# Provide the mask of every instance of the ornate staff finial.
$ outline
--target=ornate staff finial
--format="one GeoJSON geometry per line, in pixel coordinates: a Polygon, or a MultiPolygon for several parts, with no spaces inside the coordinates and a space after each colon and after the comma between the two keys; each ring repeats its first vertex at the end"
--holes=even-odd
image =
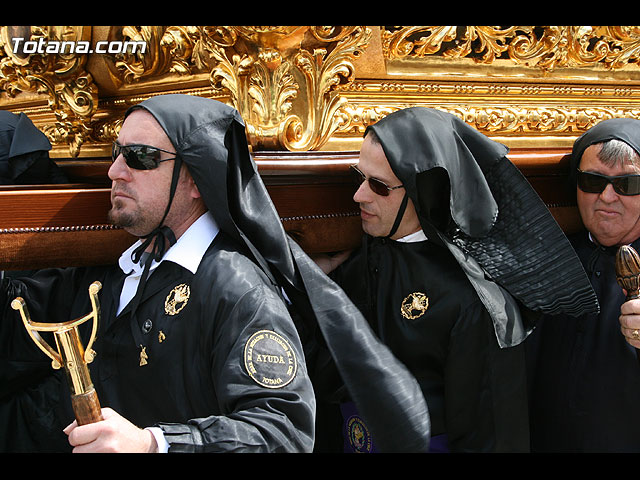
{"type": "Polygon", "coordinates": [[[633,247],[627,246],[621,246],[618,250],[615,263],[616,273],[616,278],[619,285],[627,291],[627,300],[640,297],[640,256],[633,247]]]}
{"type": "Polygon", "coordinates": [[[64,323],[46,323],[32,322],[25,301],[20,297],[15,298],[11,304],[13,309],[19,311],[28,334],[42,351],[52,359],[52,365],[54,369],[64,368],[71,392],[72,405],[78,425],[92,423],[102,420],[100,404],[89,374],[88,363],[92,362],[96,354],[92,347],[97,334],[100,312],[98,292],[101,288],[100,282],[93,282],[89,288],[89,294],[92,306],[92,311],[83,317],[64,323]],[[77,327],[89,319],[93,319],[93,326],[90,340],[85,351],[81,342],[77,327]],[[52,332],[56,341],[57,349],[52,348],[37,332],[52,332]]]}
{"type": "MultiPolygon", "coordinates": [[[[618,284],[627,292],[626,301],[630,300],[640,298],[640,256],[633,247],[627,246],[621,246],[617,251],[615,264],[616,270],[616,276],[618,284]]],[[[640,333],[637,328],[632,334],[634,339],[640,339],[640,333]]],[[[640,349],[636,349],[636,354],[640,362],[640,349]]]]}

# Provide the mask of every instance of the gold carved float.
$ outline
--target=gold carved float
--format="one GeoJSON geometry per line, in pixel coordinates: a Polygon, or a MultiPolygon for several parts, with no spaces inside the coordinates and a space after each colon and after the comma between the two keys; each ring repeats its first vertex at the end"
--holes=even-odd
{"type": "Polygon", "coordinates": [[[102,26],[0,26],[0,109],[26,112],[55,145],[51,156],[62,159],[107,158],[111,141],[116,137],[124,109],[153,94],[179,92],[215,98],[237,107],[247,124],[247,136],[254,151],[357,151],[365,127],[397,109],[417,105],[441,109],[459,116],[478,130],[512,147],[569,147],[577,136],[602,119],[614,117],[640,117],[640,26],[102,26]],[[55,50],[60,41],[95,49],[98,44],[110,47],[101,53],[78,48],[72,52],[55,50]],[[124,51],[114,48],[130,42],[131,49],[124,51]]]}
{"type": "Polygon", "coordinates": [[[308,252],[331,252],[357,247],[362,235],[348,164],[356,163],[364,129],[395,110],[415,105],[440,109],[452,113],[480,131],[510,147],[509,158],[522,170],[567,233],[582,228],[575,202],[565,186],[568,154],[576,137],[601,120],[616,117],[640,117],[640,27],[629,26],[0,26],[0,109],[26,113],[52,142],[51,156],[64,168],[72,183],[61,186],[1,186],[0,201],[0,270],[22,270],[50,266],[93,265],[113,262],[132,241],[130,234],[108,224],[110,145],[117,136],[125,109],[151,96],[164,93],[184,93],[218,99],[237,108],[245,119],[248,140],[263,178],[287,232],[308,252]]]}

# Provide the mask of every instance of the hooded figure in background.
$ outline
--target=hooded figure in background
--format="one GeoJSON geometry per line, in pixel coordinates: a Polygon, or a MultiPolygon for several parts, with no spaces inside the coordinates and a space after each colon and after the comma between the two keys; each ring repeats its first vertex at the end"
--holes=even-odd
{"type": "Polygon", "coordinates": [[[570,193],[576,200],[581,219],[585,228],[569,236],[598,298],[601,312],[587,312],[575,318],[564,315],[545,316],[527,342],[527,357],[531,380],[531,426],[532,450],[539,452],[636,452],[640,449],[640,421],[634,413],[640,396],[640,372],[638,364],[639,323],[631,324],[640,312],[637,300],[626,301],[625,293],[616,281],[615,258],[620,245],[629,245],[640,252],[640,120],[632,118],[616,118],[601,121],[575,140],[569,164],[568,182],[570,193]]]}
{"type": "Polygon", "coordinates": [[[381,338],[418,379],[430,409],[433,451],[527,451],[529,447],[525,368],[522,342],[532,330],[537,315],[562,311],[572,316],[599,310],[595,296],[577,256],[543,202],[515,166],[506,158],[507,148],[487,138],[453,115],[417,106],[393,113],[368,128],[356,170],[363,182],[353,199],[360,204],[365,235],[362,247],[332,273],[381,338]]]}
{"type": "Polygon", "coordinates": [[[68,183],[68,179],[59,167],[48,156],[52,146],[47,138],[24,113],[15,114],[11,112],[0,110],[0,184],[11,185],[42,184],[49,184],[68,183]]]}
{"type": "MultiPolygon", "coordinates": [[[[0,404],[0,416],[20,432],[22,445],[40,444],[48,434],[55,438],[63,418],[71,418],[60,375],[51,375],[49,362],[40,355],[41,365],[26,360],[22,349],[29,340],[16,322],[10,327],[7,303],[22,295],[34,319],[49,314],[49,321],[76,318],[91,309],[85,292],[90,282],[101,280],[102,322],[94,348],[98,355],[90,366],[94,385],[103,406],[108,405],[130,422],[153,428],[159,446],[165,443],[169,451],[309,451],[313,444],[316,395],[331,395],[331,389],[346,388],[375,432],[384,451],[427,451],[429,443],[429,417],[426,403],[416,380],[374,335],[357,309],[286,234],[249,153],[244,125],[237,111],[217,101],[189,95],[160,95],[129,109],[114,150],[112,202],[123,211],[138,195],[125,186],[156,172],[171,180],[164,214],[155,227],[146,229],[113,267],[43,271],[32,279],[6,280],[1,290],[4,310],[0,339],[11,362],[0,367],[0,398],[13,399],[0,404]],[[172,228],[176,209],[196,192],[206,212],[183,233],[172,228]],[[133,127],[130,119],[151,116],[170,147],[136,145],[138,137],[147,137],[149,128],[133,127]],[[264,353],[264,358],[290,358],[292,368],[262,363],[253,354],[264,353]],[[316,372],[336,371],[339,382],[316,380],[316,372]],[[282,295],[283,289],[299,321],[295,326],[282,295]],[[25,384],[19,373],[28,370],[30,379],[43,381],[37,385],[25,384]],[[29,411],[59,413],[39,416],[35,423],[29,411]],[[186,169],[196,188],[182,181],[186,169]],[[190,259],[199,248],[201,257],[194,265],[190,259]]],[[[94,427],[85,425],[65,431],[75,438],[94,427]]],[[[8,443],[17,439],[6,434],[8,443]]],[[[34,357],[39,352],[30,344],[34,357]]]]}

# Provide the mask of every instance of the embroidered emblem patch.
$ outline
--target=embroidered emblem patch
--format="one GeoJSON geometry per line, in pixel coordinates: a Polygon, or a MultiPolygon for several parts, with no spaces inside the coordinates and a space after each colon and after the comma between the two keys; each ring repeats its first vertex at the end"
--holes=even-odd
{"type": "Polygon", "coordinates": [[[166,298],[165,303],[165,313],[168,315],[175,315],[181,311],[186,305],[189,299],[190,295],[190,287],[186,284],[180,284],[172,289],[166,298]]]}
{"type": "Polygon", "coordinates": [[[417,319],[425,313],[429,305],[429,300],[425,293],[415,292],[407,296],[403,301],[401,305],[401,313],[403,317],[410,320],[417,319]]]}
{"type": "Polygon", "coordinates": [[[282,336],[270,330],[263,330],[255,333],[249,338],[245,345],[244,354],[245,367],[250,377],[261,386],[269,388],[281,388],[288,384],[294,379],[297,369],[297,362],[295,353],[286,339],[282,336]]]}
{"type": "Polygon", "coordinates": [[[356,416],[350,416],[346,422],[347,436],[349,444],[354,452],[359,453],[370,453],[372,450],[372,443],[371,436],[366,426],[360,417],[356,416]]]}

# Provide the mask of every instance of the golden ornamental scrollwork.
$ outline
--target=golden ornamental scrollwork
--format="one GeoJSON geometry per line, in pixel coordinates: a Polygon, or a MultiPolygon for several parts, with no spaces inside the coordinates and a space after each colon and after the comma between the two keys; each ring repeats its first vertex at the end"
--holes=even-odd
{"type": "Polygon", "coordinates": [[[419,58],[438,54],[445,57],[456,58],[466,57],[473,53],[480,54],[479,61],[490,62],[503,53],[507,48],[504,44],[509,36],[513,35],[518,27],[482,27],[434,26],[409,26],[405,27],[388,27],[382,32],[384,53],[386,58],[402,58],[406,57],[419,58]]]}
{"type": "Polygon", "coordinates": [[[435,56],[450,58],[470,58],[479,63],[492,63],[498,59],[507,59],[516,64],[535,67],[546,73],[560,67],[601,67],[612,70],[635,66],[640,55],[640,27],[634,26],[511,26],[503,27],[481,26],[407,26],[403,27],[385,27],[382,34],[384,56],[388,59],[412,58],[417,59],[435,56]]]}
{"type": "Polygon", "coordinates": [[[77,156],[81,146],[91,135],[91,121],[98,105],[98,92],[91,75],[84,69],[88,57],[87,53],[79,48],[75,52],[70,46],[88,45],[91,38],[91,27],[81,26],[0,26],[0,91],[13,98],[23,92],[30,92],[47,96],[49,106],[55,115],[55,123],[42,129],[53,143],[67,143],[72,156],[77,156]]]}
{"type": "Polygon", "coordinates": [[[352,80],[354,75],[353,61],[368,44],[371,33],[367,27],[329,27],[311,26],[249,27],[199,27],[201,35],[193,54],[198,63],[210,65],[210,81],[215,91],[229,96],[231,102],[241,113],[247,125],[247,134],[253,147],[259,149],[281,149],[300,151],[317,149],[338,129],[341,117],[335,114],[344,103],[336,87],[352,80]]]}
{"type": "MultiPolygon", "coordinates": [[[[455,106],[446,106],[438,105],[432,107],[455,115],[478,130],[488,135],[508,135],[512,134],[547,135],[580,134],[604,119],[625,117],[640,118],[640,108],[590,107],[529,107],[455,106]]],[[[348,104],[344,105],[339,112],[342,117],[342,126],[335,134],[362,136],[367,126],[372,125],[385,116],[410,105],[399,103],[394,105],[378,106],[359,106],[348,104]]]]}
{"type": "Polygon", "coordinates": [[[188,75],[198,70],[192,59],[194,46],[198,40],[198,32],[196,27],[186,26],[123,26],[110,28],[108,42],[128,42],[132,45],[139,45],[145,48],[132,48],[105,57],[113,76],[119,83],[129,85],[143,80],[170,74],[188,75]]]}
{"type": "Polygon", "coordinates": [[[636,107],[640,93],[640,26],[178,26],[98,26],[36,26],[18,27],[0,26],[0,104],[12,110],[24,109],[34,116],[61,158],[66,149],[75,157],[83,147],[83,156],[108,155],[109,143],[117,136],[123,112],[132,104],[157,93],[185,93],[215,98],[237,107],[245,121],[249,142],[254,150],[281,150],[302,151],[358,148],[364,128],[398,108],[419,105],[449,110],[488,135],[513,139],[514,144],[528,141],[567,144],[568,140],[603,118],[638,116],[636,107]],[[109,52],[27,52],[14,49],[15,37],[44,42],[59,41],[117,44],[129,42],[145,47],[109,52]]]}

